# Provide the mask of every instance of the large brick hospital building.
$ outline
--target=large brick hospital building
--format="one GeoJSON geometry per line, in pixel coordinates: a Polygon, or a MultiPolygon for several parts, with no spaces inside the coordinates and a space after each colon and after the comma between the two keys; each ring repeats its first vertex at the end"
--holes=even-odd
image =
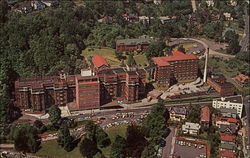
{"type": "Polygon", "coordinates": [[[102,56],[94,56],[92,59],[92,63],[91,68],[84,70],[78,75],[72,75],[72,76],[61,73],[60,76],[37,77],[25,79],[20,79],[15,82],[15,105],[23,109],[31,109],[35,111],[42,111],[49,108],[50,106],[54,104],[62,106],[70,102],[75,102],[75,110],[86,109],[99,108],[103,105],[114,100],[125,100],[128,102],[135,102],[139,100],[145,94],[146,74],[145,70],[141,69],[129,68],[110,68],[109,64],[106,61],[102,56]]]}

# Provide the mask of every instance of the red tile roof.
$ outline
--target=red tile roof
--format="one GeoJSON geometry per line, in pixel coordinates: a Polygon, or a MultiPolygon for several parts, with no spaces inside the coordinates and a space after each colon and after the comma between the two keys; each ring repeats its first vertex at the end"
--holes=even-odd
{"type": "Polygon", "coordinates": [[[227,141],[234,142],[236,139],[236,137],[231,135],[221,135],[220,140],[223,141],[227,141]]]}
{"type": "Polygon", "coordinates": [[[237,158],[236,153],[233,152],[228,150],[222,150],[224,151],[220,151],[218,155],[219,158],[236,158],[236,156],[237,158]]]}
{"type": "Polygon", "coordinates": [[[233,118],[227,118],[227,121],[230,123],[238,123],[239,121],[237,119],[233,118]]]}
{"type": "Polygon", "coordinates": [[[249,77],[245,75],[241,74],[239,74],[239,75],[235,77],[235,79],[242,83],[247,82],[245,81],[249,80],[249,77]]]}
{"type": "Polygon", "coordinates": [[[170,56],[156,57],[152,58],[152,59],[155,64],[159,66],[168,66],[171,64],[168,62],[173,61],[184,60],[188,60],[197,59],[197,56],[196,56],[192,54],[185,54],[182,52],[178,51],[174,51],[172,56],[170,56]]]}
{"type": "Polygon", "coordinates": [[[209,123],[210,119],[210,109],[206,106],[205,106],[201,108],[201,117],[200,115],[201,121],[208,121],[209,123]]]}
{"type": "Polygon", "coordinates": [[[111,67],[109,65],[103,56],[97,55],[95,56],[93,56],[92,61],[92,62],[94,65],[94,66],[98,68],[104,65],[108,67],[111,67]]]}

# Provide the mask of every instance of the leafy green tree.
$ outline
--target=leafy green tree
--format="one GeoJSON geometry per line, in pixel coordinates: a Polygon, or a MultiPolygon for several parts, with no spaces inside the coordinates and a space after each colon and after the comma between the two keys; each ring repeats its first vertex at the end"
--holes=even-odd
{"type": "Polygon", "coordinates": [[[187,119],[188,120],[191,122],[198,123],[199,123],[200,119],[200,108],[199,107],[194,105],[190,105],[188,110],[187,119]]]}
{"type": "Polygon", "coordinates": [[[102,148],[109,146],[111,144],[110,137],[109,139],[108,135],[102,128],[98,127],[97,126],[96,133],[96,138],[98,146],[102,148]]]}
{"type": "Polygon", "coordinates": [[[158,42],[150,44],[148,48],[145,53],[148,59],[151,59],[153,57],[163,56],[164,52],[163,54],[163,51],[166,46],[167,45],[163,42],[158,42]]]}
{"type": "Polygon", "coordinates": [[[52,124],[55,125],[61,120],[61,111],[58,107],[57,105],[52,105],[54,106],[51,106],[48,112],[49,116],[49,119],[52,124]]]}
{"type": "Polygon", "coordinates": [[[183,45],[181,45],[178,47],[178,51],[185,53],[185,47],[184,49],[183,45]]]}
{"type": "Polygon", "coordinates": [[[29,125],[25,124],[19,127],[15,127],[15,132],[13,136],[14,138],[14,142],[15,148],[17,151],[30,152],[34,153],[37,152],[40,146],[40,143],[39,138],[37,134],[37,132],[35,128],[29,125]]]}
{"type": "Polygon", "coordinates": [[[142,152],[141,158],[155,158],[157,153],[157,152],[154,145],[152,143],[148,143],[150,144],[146,146],[142,152]]]}
{"type": "Polygon", "coordinates": [[[1,0],[0,3],[0,23],[2,23],[6,21],[7,17],[6,15],[7,15],[9,8],[8,4],[5,0],[1,0]]]}
{"type": "Polygon", "coordinates": [[[81,143],[80,146],[80,152],[83,157],[89,158],[93,158],[98,152],[97,144],[92,140],[88,138],[84,138],[81,143]]]}
{"type": "Polygon", "coordinates": [[[169,118],[169,113],[165,106],[163,104],[159,103],[157,105],[153,106],[153,108],[149,115],[146,118],[143,122],[143,123],[142,127],[144,132],[146,136],[150,138],[152,142],[156,143],[165,135],[167,127],[166,125],[169,118]]]}
{"type": "Polygon", "coordinates": [[[226,53],[232,54],[236,54],[240,51],[241,47],[240,48],[239,41],[237,39],[233,39],[229,41],[229,44],[226,50],[228,52],[226,53]]]}
{"type": "Polygon", "coordinates": [[[64,150],[66,150],[68,152],[72,150],[73,148],[72,143],[73,145],[73,138],[70,134],[70,132],[67,126],[66,125],[62,125],[64,126],[60,128],[59,133],[58,139],[57,141],[60,146],[64,148],[64,150]]]}
{"type": "Polygon", "coordinates": [[[111,147],[111,158],[125,158],[125,152],[126,140],[122,137],[119,135],[117,135],[114,142],[113,143],[111,147]]]}
{"type": "Polygon", "coordinates": [[[129,54],[127,63],[128,63],[129,66],[132,66],[136,64],[135,60],[134,59],[133,54],[129,54]]]}
{"type": "Polygon", "coordinates": [[[126,153],[126,157],[140,157],[142,152],[144,148],[147,144],[147,140],[146,140],[144,135],[140,127],[132,124],[133,125],[131,125],[127,127],[126,138],[126,147],[125,149],[126,153]]]}

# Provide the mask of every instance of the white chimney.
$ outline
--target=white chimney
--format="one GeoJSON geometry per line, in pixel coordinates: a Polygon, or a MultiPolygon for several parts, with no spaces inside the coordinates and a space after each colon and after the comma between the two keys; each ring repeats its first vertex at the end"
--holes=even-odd
{"type": "Polygon", "coordinates": [[[203,77],[203,82],[205,83],[207,79],[207,70],[208,62],[209,52],[209,48],[207,48],[207,51],[205,55],[205,65],[203,77]]]}

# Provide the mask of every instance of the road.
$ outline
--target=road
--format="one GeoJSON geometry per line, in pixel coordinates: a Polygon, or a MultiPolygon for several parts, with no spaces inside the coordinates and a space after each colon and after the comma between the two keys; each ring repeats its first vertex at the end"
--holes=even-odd
{"type": "MultiPolygon", "coordinates": [[[[250,146],[250,121],[249,123],[250,119],[250,106],[249,104],[250,96],[248,96],[244,98],[244,103],[246,114],[247,119],[246,120],[247,137],[247,140],[246,145],[250,146]]],[[[246,155],[250,155],[250,149],[248,150],[247,151],[246,155]]]]}
{"type": "Polygon", "coordinates": [[[228,60],[235,57],[234,55],[225,54],[217,52],[218,51],[211,49],[211,48],[212,47],[209,47],[210,42],[209,44],[208,41],[204,39],[200,39],[188,38],[183,38],[175,39],[177,38],[172,38],[171,41],[175,41],[177,43],[181,43],[183,40],[183,42],[188,41],[192,41],[197,42],[201,44],[202,44],[205,49],[205,53],[207,53],[207,48],[210,48],[209,50],[209,56],[212,57],[216,57],[220,58],[224,60],[228,60]]]}
{"type": "Polygon", "coordinates": [[[249,45],[249,16],[247,12],[247,4],[244,9],[245,15],[244,14],[245,27],[243,37],[241,41],[240,40],[241,49],[242,53],[243,51],[247,51],[247,49],[249,45]]]}

